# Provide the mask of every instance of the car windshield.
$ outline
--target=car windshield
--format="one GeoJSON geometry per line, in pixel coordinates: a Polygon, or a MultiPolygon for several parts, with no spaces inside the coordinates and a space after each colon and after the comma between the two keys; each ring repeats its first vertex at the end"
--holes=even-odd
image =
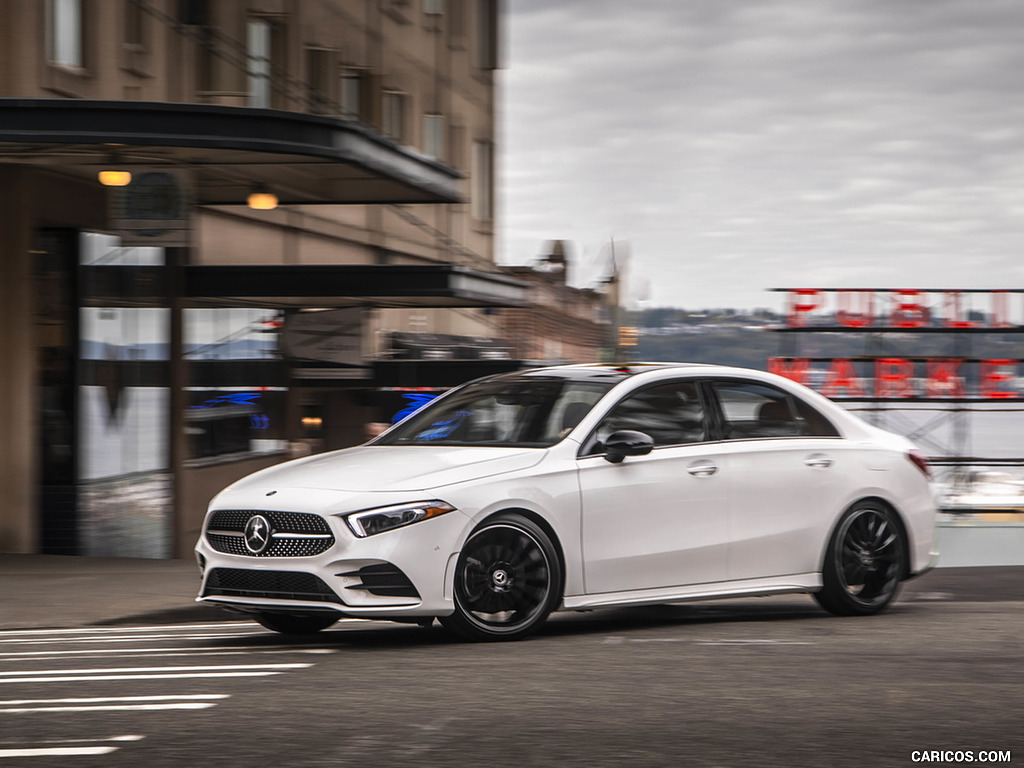
{"type": "Polygon", "coordinates": [[[475,445],[517,447],[545,447],[557,443],[570,432],[613,385],[609,382],[579,381],[553,376],[500,376],[474,382],[423,408],[374,441],[374,445],[475,445]]]}

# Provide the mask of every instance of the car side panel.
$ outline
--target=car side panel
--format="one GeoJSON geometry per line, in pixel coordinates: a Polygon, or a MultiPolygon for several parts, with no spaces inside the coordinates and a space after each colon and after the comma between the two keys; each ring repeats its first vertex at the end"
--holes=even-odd
{"type": "Polygon", "coordinates": [[[864,479],[860,457],[841,439],[819,438],[785,438],[732,441],[725,444],[729,447],[730,499],[730,579],[756,579],[818,570],[822,543],[846,501],[864,479]]]}

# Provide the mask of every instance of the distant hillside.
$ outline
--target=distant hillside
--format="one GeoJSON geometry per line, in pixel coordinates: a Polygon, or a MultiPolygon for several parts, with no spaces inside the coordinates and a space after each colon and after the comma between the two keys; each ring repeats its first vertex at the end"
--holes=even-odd
{"type": "Polygon", "coordinates": [[[952,335],[938,334],[933,335],[844,333],[780,333],[775,331],[786,323],[782,316],[763,310],[749,314],[726,309],[700,312],[661,308],[631,313],[625,324],[635,325],[639,331],[637,342],[631,357],[637,360],[695,362],[740,366],[764,370],[770,357],[789,356],[832,358],[859,356],[1017,358],[1024,357],[1024,350],[1013,335],[979,334],[957,340],[952,335]]]}

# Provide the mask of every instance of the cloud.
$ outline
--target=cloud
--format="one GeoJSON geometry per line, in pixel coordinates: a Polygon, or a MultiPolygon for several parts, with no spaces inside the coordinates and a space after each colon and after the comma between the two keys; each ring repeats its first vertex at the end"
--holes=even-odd
{"type": "Polygon", "coordinates": [[[1024,83],[1024,51],[1017,42],[1024,6],[1015,1],[916,0],[647,0],[632,5],[594,0],[517,0],[507,4],[507,69],[501,73],[504,123],[501,176],[501,258],[508,263],[525,263],[538,253],[543,239],[570,238],[594,261],[611,236],[631,241],[634,273],[651,281],[651,303],[681,306],[763,306],[777,300],[765,288],[829,278],[839,287],[920,285],[937,279],[951,286],[1002,287],[1002,274],[1020,276],[1016,261],[1024,243],[1024,83]]]}

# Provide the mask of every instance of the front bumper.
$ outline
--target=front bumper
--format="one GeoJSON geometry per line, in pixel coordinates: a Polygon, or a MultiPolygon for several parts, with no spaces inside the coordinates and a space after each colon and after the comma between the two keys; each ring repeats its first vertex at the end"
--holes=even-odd
{"type": "MultiPolygon", "coordinates": [[[[450,615],[454,607],[450,587],[458,546],[471,525],[468,517],[457,511],[398,529],[358,539],[338,515],[288,512],[288,516],[315,514],[325,521],[334,540],[326,550],[314,555],[274,555],[278,551],[294,551],[279,547],[267,549],[267,554],[239,554],[241,546],[228,546],[226,536],[208,533],[209,516],[195,551],[204,575],[197,600],[247,612],[330,613],[359,618],[394,618],[450,615]]],[[[274,511],[245,510],[244,514],[273,517],[274,511]]]]}

